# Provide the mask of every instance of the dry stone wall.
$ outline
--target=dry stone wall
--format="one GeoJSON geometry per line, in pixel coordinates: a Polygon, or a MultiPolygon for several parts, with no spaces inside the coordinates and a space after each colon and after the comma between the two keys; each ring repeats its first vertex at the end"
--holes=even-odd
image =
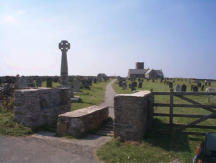
{"type": "Polygon", "coordinates": [[[114,99],[114,113],[115,117],[114,124],[114,136],[116,137],[120,137],[122,141],[123,140],[139,140],[143,139],[147,129],[150,128],[152,119],[152,115],[153,107],[152,108],[153,99],[150,91],[141,91],[133,94],[120,94],[115,96],[114,99]]]}
{"type": "Polygon", "coordinates": [[[58,115],[69,111],[70,109],[70,104],[69,100],[70,96],[70,92],[69,89],[63,88],[54,88],[56,89],[48,88],[41,88],[37,89],[28,89],[16,90],[15,93],[15,99],[14,106],[15,106],[14,110],[15,120],[20,123],[24,125],[32,128],[36,128],[41,126],[50,125],[55,122],[57,121],[57,119],[58,115]]]}

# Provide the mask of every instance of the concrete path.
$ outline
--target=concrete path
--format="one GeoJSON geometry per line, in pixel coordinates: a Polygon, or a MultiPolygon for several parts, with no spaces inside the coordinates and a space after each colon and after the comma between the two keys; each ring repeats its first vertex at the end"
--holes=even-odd
{"type": "MultiPolygon", "coordinates": [[[[71,139],[61,138],[55,137],[53,133],[42,132],[40,133],[25,137],[10,137],[0,136],[0,162],[3,163],[63,163],[93,163],[98,162],[95,156],[95,152],[97,148],[111,139],[112,138],[107,136],[89,135],[82,139],[71,139]]],[[[110,106],[110,116],[114,117],[113,110],[113,98],[115,94],[111,86],[115,79],[108,84],[106,88],[105,99],[104,105],[110,106]]]]}

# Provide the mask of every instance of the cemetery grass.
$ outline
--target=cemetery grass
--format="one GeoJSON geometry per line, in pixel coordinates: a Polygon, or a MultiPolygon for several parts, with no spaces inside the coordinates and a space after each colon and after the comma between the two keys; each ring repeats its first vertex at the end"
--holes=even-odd
{"type": "MultiPolygon", "coordinates": [[[[157,132],[157,129],[167,129],[169,120],[168,117],[154,117],[153,123],[152,130],[147,133],[146,137],[142,141],[138,143],[128,142],[121,142],[115,139],[102,146],[97,152],[98,157],[105,162],[163,162],[169,162],[175,160],[177,160],[183,163],[187,162],[191,162],[196,148],[201,142],[204,138],[203,136],[187,135],[182,133],[168,134],[161,134],[157,132]]],[[[169,91],[168,86],[158,81],[154,82],[144,80],[143,88],[139,90],[148,90],[152,89],[155,91],[169,91]]],[[[174,108],[174,113],[179,114],[209,114],[209,112],[202,109],[196,108],[174,108]]],[[[188,118],[174,117],[174,123],[181,124],[187,124],[197,119],[195,118],[188,118]]],[[[207,96],[187,96],[190,98],[203,104],[207,104],[207,96]]],[[[155,102],[165,103],[169,103],[169,96],[155,96],[155,102]]],[[[113,87],[117,93],[132,93],[129,89],[123,90],[118,86],[118,82],[113,84],[113,87]]],[[[153,112],[164,113],[169,113],[169,108],[165,107],[155,107],[153,112]]],[[[186,129],[186,131],[190,131],[201,132],[205,133],[208,132],[215,132],[215,130],[203,129],[186,129]]],[[[214,126],[216,123],[216,119],[210,119],[199,124],[202,125],[210,125],[214,126]]],[[[174,88],[177,83],[187,85],[188,92],[190,88],[190,84],[186,81],[176,81],[174,84],[174,88]]],[[[178,98],[174,98],[174,103],[179,104],[177,103],[189,104],[178,98]]],[[[216,87],[216,83],[212,83],[212,87],[216,87]]],[[[216,105],[213,102],[212,105],[216,105]]],[[[129,82],[127,80],[127,85],[129,82]]]]}
{"type": "Polygon", "coordinates": [[[0,135],[17,136],[24,136],[28,135],[32,133],[32,131],[31,129],[15,122],[14,120],[14,116],[12,112],[7,110],[7,109],[2,107],[1,105],[0,107],[0,135]]]}
{"type": "Polygon", "coordinates": [[[75,110],[86,107],[94,105],[98,105],[104,102],[104,98],[106,86],[107,84],[110,80],[106,81],[108,82],[104,82],[92,83],[92,85],[90,90],[86,89],[81,89],[79,93],[74,93],[75,96],[80,96],[81,100],[81,102],[76,102],[71,104],[71,109],[72,111],[75,110]]]}

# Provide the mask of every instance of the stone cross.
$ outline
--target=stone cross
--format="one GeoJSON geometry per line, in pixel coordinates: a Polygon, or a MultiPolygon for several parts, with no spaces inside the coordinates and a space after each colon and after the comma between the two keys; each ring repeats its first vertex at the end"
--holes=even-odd
{"type": "Polygon", "coordinates": [[[67,52],[70,48],[70,43],[68,41],[64,40],[62,40],[59,44],[59,48],[62,52],[61,65],[61,80],[60,82],[62,86],[68,86],[68,69],[67,56],[67,52]]]}

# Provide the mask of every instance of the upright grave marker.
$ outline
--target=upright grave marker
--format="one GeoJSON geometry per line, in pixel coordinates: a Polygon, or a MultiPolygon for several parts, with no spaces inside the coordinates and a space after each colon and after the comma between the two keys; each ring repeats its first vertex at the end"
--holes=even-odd
{"type": "Polygon", "coordinates": [[[59,48],[62,52],[61,65],[61,82],[60,80],[61,86],[68,86],[68,69],[67,56],[67,52],[70,48],[70,43],[68,41],[64,40],[62,40],[59,44],[59,48]]]}

